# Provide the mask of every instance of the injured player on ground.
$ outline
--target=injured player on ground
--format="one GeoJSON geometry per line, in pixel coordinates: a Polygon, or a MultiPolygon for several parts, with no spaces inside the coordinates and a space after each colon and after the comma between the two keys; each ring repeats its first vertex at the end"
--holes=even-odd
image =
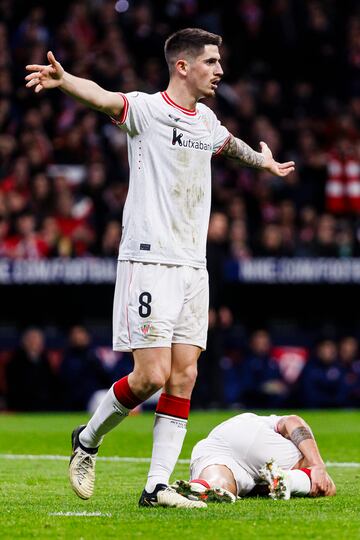
{"type": "Polygon", "coordinates": [[[190,469],[190,482],[177,481],[174,486],[178,492],[190,498],[198,498],[210,501],[227,502],[234,502],[236,498],[248,495],[268,495],[274,499],[288,499],[292,496],[333,496],[336,492],[336,486],[327,472],[311,429],[303,419],[296,415],[282,416],[261,416],[251,413],[245,413],[236,416],[222,423],[213,429],[207,437],[196,444],[192,451],[190,469]]]}

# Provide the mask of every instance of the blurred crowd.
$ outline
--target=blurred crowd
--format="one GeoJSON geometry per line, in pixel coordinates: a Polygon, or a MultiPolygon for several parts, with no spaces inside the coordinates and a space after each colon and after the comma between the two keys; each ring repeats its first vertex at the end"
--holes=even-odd
{"type": "MultiPolygon", "coordinates": [[[[343,335],[337,340],[326,338],[319,339],[310,347],[275,344],[269,331],[265,329],[255,329],[246,333],[241,326],[235,323],[228,308],[222,307],[217,312],[210,310],[210,325],[207,351],[202,354],[199,364],[199,375],[192,399],[192,408],[243,408],[247,409],[266,408],[273,409],[295,407],[315,408],[360,407],[360,349],[358,339],[352,335],[343,335]]],[[[104,390],[108,389],[112,383],[132,371],[133,363],[130,354],[113,352],[110,347],[96,343],[88,329],[79,325],[70,328],[65,340],[55,347],[48,344],[45,330],[38,328],[28,328],[22,334],[19,347],[5,351],[0,351],[0,408],[12,411],[72,411],[93,410],[104,390]]]]}
{"type": "Polygon", "coordinates": [[[79,76],[90,78],[109,90],[156,92],[166,87],[168,75],[163,55],[164,40],[174,30],[187,26],[198,26],[223,35],[222,60],[225,75],[216,98],[207,101],[231,132],[257,149],[260,140],[266,141],[278,160],[295,159],[297,166],[296,173],[282,179],[242,167],[220,157],[213,164],[213,211],[209,234],[209,257],[240,259],[259,256],[351,257],[360,255],[360,8],[358,1],[230,0],[222,4],[211,0],[167,0],[163,2],[112,0],[75,0],[53,5],[51,11],[44,0],[24,2],[0,0],[0,256],[14,258],[68,257],[90,255],[116,257],[121,233],[121,221],[128,180],[126,137],[107,117],[87,109],[56,90],[36,95],[24,86],[25,64],[46,62],[46,53],[50,48],[66,69],[79,76]]]}
{"type": "MultiPolygon", "coordinates": [[[[263,328],[244,329],[222,303],[223,271],[225,261],[262,257],[357,257],[360,253],[360,6],[358,1],[314,0],[230,0],[221,4],[214,0],[165,0],[161,3],[141,0],[67,0],[49,7],[47,1],[0,0],[0,256],[14,259],[95,256],[116,258],[121,234],[121,220],[128,184],[126,136],[105,116],[90,110],[56,90],[36,95],[25,87],[25,64],[45,64],[47,50],[52,50],[65,69],[76,75],[94,80],[108,90],[125,92],[136,90],[152,93],[165,89],[169,76],[163,56],[163,42],[172,31],[188,26],[197,26],[223,35],[222,60],[225,75],[215,98],[206,102],[232,133],[258,150],[261,139],[268,143],[278,161],[296,160],[296,172],[281,179],[247,168],[220,157],[213,160],[213,203],[208,236],[207,256],[211,285],[211,303],[208,348],[200,359],[198,380],[193,397],[194,407],[360,407],[360,368],[359,337],[351,334],[318,338],[310,343],[289,344],[274,339],[271,331],[263,328]]],[[[50,343],[45,329],[29,328],[21,335],[21,346],[0,349],[0,410],[85,410],[95,396],[133,368],[130,355],[113,352],[106,343],[98,343],[84,326],[74,326],[58,343],[50,343]]]]}
{"type": "Polygon", "coordinates": [[[116,353],[108,346],[94,343],[91,334],[88,329],[81,325],[77,325],[70,328],[67,336],[50,345],[47,343],[46,334],[43,329],[35,327],[27,328],[20,337],[19,346],[0,351],[0,408],[17,411],[82,411],[91,407],[91,400],[96,398],[97,392],[109,388],[116,380],[131,372],[133,364],[129,354],[116,353]]]}

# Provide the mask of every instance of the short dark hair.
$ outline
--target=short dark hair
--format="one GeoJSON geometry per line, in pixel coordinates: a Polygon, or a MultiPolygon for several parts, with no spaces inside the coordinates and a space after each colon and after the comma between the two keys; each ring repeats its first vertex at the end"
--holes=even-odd
{"type": "Polygon", "coordinates": [[[165,43],[164,52],[167,63],[171,72],[178,57],[181,54],[194,58],[202,53],[205,45],[215,45],[219,47],[222,42],[221,36],[196,28],[185,28],[174,33],[168,37],[165,43]]]}

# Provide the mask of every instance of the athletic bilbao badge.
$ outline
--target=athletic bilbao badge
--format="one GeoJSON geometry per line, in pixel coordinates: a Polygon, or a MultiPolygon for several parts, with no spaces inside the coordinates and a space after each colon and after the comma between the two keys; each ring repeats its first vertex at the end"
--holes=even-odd
{"type": "Polygon", "coordinates": [[[151,323],[148,322],[141,325],[140,326],[140,330],[144,337],[145,337],[150,334],[153,327],[151,323]]]}

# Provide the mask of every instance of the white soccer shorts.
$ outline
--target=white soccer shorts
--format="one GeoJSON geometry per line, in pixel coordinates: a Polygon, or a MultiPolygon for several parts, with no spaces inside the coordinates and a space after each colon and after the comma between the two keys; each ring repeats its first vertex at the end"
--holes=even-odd
{"type": "Polygon", "coordinates": [[[207,336],[209,295],[208,290],[208,274],[205,268],[124,261],[119,261],[114,298],[113,317],[113,349],[117,351],[129,351],[140,348],[169,347],[174,343],[189,344],[205,349],[207,336]]]}

